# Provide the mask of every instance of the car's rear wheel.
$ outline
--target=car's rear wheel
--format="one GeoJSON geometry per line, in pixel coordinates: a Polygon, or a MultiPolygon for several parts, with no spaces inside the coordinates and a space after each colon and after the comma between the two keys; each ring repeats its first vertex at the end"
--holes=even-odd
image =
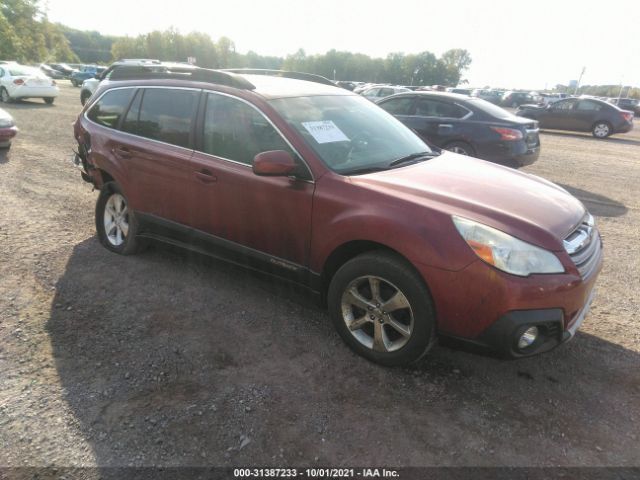
{"type": "Polygon", "coordinates": [[[0,99],[5,103],[11,103],[13,100],[6,89],[4,87],[0,89],[0,99]]]}
{"type": "Polygon", "coordinates": [[[328,300],[330,314],[335,327],[342,338],[355,352],[372,361],[387,366],[405,365],[417,361],[431,348],[435,337],[435,318],[430,295],[423,281],[410,264],[396,255],[382,251],[361,254],[347,262],[336,272],[329,287],[328,300]]]}
{"type": "Polygon", "coordinates": [[[43,99],[46,104],[50,105],[54,103],[54,97],[44,97],[43,99]]]}
{"type": "Polygon", "coordinates": [[[607,122],[601,121],[596,123],[593,127],[592,132],[593,136],[597,138],[605,138],[612,134],[612,130],[611,125],[607,122]]]}
{"type": "Polygon", "coordinates": [[[79,86],[75,79],[71,79],[71,82],[74,87],[78,87],[79,86]]]}
{"type": "Polygon", "coordinates": [[[457,142],[452,142],[444,146],[444,148],[449,151],[463,155],[471,156],[475,156],[475,151],[472,146],[465,142],[455,141],[457,142]]]}
{"type": "Polygon", "coordinates": [[[119,185],[115,182],[108,182],[102,188],[96,204],[95,217],[96,227],[99,240],[106,248],[116,253],[127,255],[137,253],[141,248],[141,244],[136,237],[138,230],[138,223],[134,213],[130,208],[127,200],[119,185]]]}

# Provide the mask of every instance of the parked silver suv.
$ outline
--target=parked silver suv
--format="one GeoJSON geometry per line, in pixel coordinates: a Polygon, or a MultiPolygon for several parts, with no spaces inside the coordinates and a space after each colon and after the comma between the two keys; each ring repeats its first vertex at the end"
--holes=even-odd
{"type": "Polygon", "coordinates": [[[113,71],[124,66],[129,67],[142,67],[152,72],[181,72],[190,71],[197,67],[185,63],[173,62],[164,62],[154,59],[122,59],[114,63],[100,75],[95,78],[91,78],[84,81],[81,86],[80,101],[83,106],[93,94],[102,80],[108,79],[113,71]]]}

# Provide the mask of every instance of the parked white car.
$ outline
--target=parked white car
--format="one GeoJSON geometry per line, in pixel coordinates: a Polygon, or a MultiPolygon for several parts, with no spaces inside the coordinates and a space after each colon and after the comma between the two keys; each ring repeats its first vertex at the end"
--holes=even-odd
{"type": "Polygon", "coordinates": [[[30,98],[41,98],[48,104],[52,104],[54,100],[59,94],[59,90],[54,80],[46,76],[40,69],[16,64],[7,64],[5,65],[0,65],[0,99],[5,103],[9,103],[15,100],[30,98]]]}
{"type": "Polygon", "coordinates": [[[18,129],[13,118],[9,113],[2,109],[0,109],[0,148],[8,148],[11,146],[11,142],[13,138],[17,133],[18,129]]]}

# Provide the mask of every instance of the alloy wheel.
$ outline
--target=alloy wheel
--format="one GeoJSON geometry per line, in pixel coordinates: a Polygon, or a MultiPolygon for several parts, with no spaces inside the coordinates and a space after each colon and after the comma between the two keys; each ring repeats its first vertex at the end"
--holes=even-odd
{"type": "Polygon", "coordinates": [[[414,328],[414,315],[410,304],[403,292],[390,282],[382,278],[374,276],[362,276],[352,281],[343,292],[341,300],[341,311],[343,320],[353,337],[362,345],[377,352],[385,353],[397,351],[406,345],[410,339],[414,328]]]}
{"type": "Polygon", "coordinates": [[[110,244],[117,247],[122,245],[126,240],[129,230],[129,218],[127,204],[125,199],[120,193],[114,193],[109,198],[105,206],[104,215],[104,226],[106,237],[110,244]]]}
{"type": "Polygon", "coordinates": [[[600,138],[604,138],[608,136],[610,131],[610,130],[609,126],[605,123],[598,123],[594,128],[593,132],[596,137],[600,138]]]}
{"type": "Polygon", "coordinates": [[[458,146],[454,146],[449,149],[452,152],[463,155],[469,155],[467,151],[462,147],[458,146]]]}

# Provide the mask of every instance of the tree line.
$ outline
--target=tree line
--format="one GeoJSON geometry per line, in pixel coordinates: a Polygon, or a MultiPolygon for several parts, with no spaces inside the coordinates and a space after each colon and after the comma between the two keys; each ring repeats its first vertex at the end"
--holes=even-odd
{"type": "MultiPolygon", "coordinates": [[[[619,96],[626,99],[626,97],[640,99],[640,88],[636,88],[631,86],[611,85],[583,85],[578,88],[577,93],[579,95],[587,95],[607,97],[611,97],[615,98],[619,96]]],[[[574,94],[576,88],[564,85],[556,85],[556,91],[564,93],[574,94]]]]}
{"type": "MultiPolygon", "coordinates": [[[[206,34],[195,32],[184,35],[173,29],[164,31],[155,31],[135,37],[127,37],[116,39],[111,48],[112,58],[155,58],[161,60],[176,60],[183,61],[193,56],[199,66],[207,68],[259,68],[292,70],[318,74],[334,80],[360,80],[386,83],[422,85],[442,84],[456,86],[461,80],[461,76],[471,63],[471,57],[468,51],[461,49],[454,49],[446,52],[439,58],[427,51],[416,54],[392,53],[385,58],[372,58],[363,54],[331,50],[324,54],[308,55],[301,49],[285,58],[262,56],[253,51],[243,54],[236,51],[234,42],[225,36],[215,42],[206,34]]],[[[72,43],[72,48],[77,51],[76,44],[72,43]]]]}
{"type": "Polygon", "coordinates": [[[416,54],[392,53],[385,58],[373,58],[363,54],[332,50],[324,54],[308,55],[301,49],[287,57],[264,56],[252,51],[244,54],[237,52],[233,41],[225,36],[215,41],[207,34],[199,32],[183,34],[173,28],[163,31],[155,31],[133,37],[107,36],[95,31],[84,31],[49,22],[39,0],[0,0],[0,59],[15,60],[25,63],[51,63],[58,62],[107,64],[120,58],[151,58],[170,61],[185,61],[190,57],[196,58],[196,65],[207,68],[251,68],[284,69],[318,74],[336,80],[370,81],[384,83],[424,85],[438,84],[447,85],[457,85],[471,62],[471,55],[464,49],[449,50],[439,57],[427,51],[416,54]]]}

